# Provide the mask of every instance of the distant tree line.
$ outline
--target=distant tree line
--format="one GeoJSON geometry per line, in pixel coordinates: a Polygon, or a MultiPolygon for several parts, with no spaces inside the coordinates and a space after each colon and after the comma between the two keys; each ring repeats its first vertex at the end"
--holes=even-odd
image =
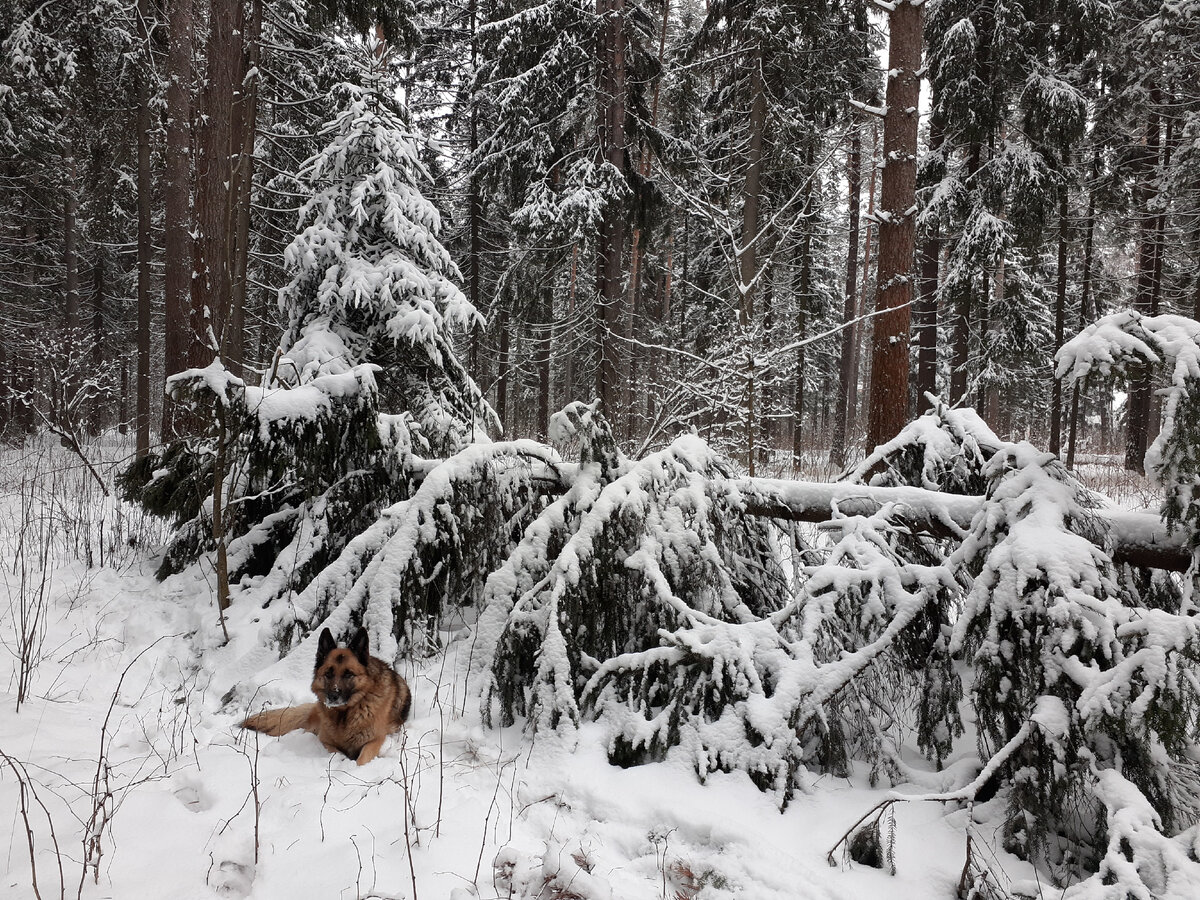
{"type": "Polygon", "coordinates": [[[1158,422],[1154,385],[1146,373],[1115,410],[1111,385],[1097,380],[1067,394],[1048,375],[1050,358],[1068,332],[1128,304],[1148,314],[1200,312],[1200,14],[1195,3],[979,3],[957,0],[872,5],[864,0],[454,2],[247,0],[16,0],[0,10],[0,428],[12,438],[46,425],[76,434],[115,425],[135,428],[139,450],[194,428],[162,394],[166,376],[220,356],[230,372],[256,382],[270,371],[286,320],[277,296],[290,277],[282,259],[308,195],[300,174],[339,111],[333,86],[362,80],[361,52],[371,43],[433,180],[426,193],[437,207],[465,295],[484,317],[461,341],[462,359],[509,435],[545,437],[552,410],[598,396],[620,442],[633,450],[655,447],[692,426],[749,469],[825,453],[840,467],[862,443],[884,441],[924,407],[925,392],[978,407],[1001,435],[1041,435],[1051,450],[1072,455],[1082,441],[1109,442],[1126,422],[1127,466],[1138,468],[1158,422]]]}

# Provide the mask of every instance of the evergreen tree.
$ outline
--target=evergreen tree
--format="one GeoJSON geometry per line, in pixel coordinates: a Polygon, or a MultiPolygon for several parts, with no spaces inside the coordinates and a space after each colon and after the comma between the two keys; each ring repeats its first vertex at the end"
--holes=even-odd
{"type": "Polygon", "coordinates": [[[311,197],[300,212],[299,232],[284,255],[293,278],[279,294],[289,325],[263,387],[253,387],[227,372],[220,362],[171,377],[171,395],[208,414],[218,434],[198,444],[179,442],[133,465],[124,487],[155,511],[172,514],[183,524],[159,571],[174,572],[228,537],[229,576],[235,583],[245,574],[267,575],[268,598],[304,588],[356,534],[372,525],[385,507],[410,492],[418,475],[417,456],[457,450],[474,439],[492,414],[455,356],[450,329],[474,325],[476,314],[452,280],[458,273],[437,237],[441,218],[419,189],[427,174],[419,159],[418,140],[401,116],[368,49],[366,87],[343,83],[337,90],[345,106],[325,128],[326,147],[306,163],[299,176],[311,197]],[[215,479],[229,485],[215,500],[232,510],[216,536],[210,524],[214,507],[205,500],[215,479]]]}

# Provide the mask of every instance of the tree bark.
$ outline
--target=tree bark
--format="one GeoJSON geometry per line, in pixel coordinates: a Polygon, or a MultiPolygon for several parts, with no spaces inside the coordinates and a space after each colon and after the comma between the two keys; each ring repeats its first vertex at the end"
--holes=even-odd
{"type": "MultiPolygon", "coordinates": [[[[937,370],[937,334],[939,272],[942,242],[940,233],[935,225],[923,239],[918,256],[921,264],[919,287],[919,298],[916,306],[918,351],[917,391],[916,410],[925,409],[925,394],[937,394],[936,376],[937,370]]],[[[943,136],[940,129],[931,124],[930,137],[930,153],[937,153],[941,151],[943,136]]]]}
{"type": "MultiPolygon", "coordinates": [[[[974,285],[973,281],[967,288],[958,290],[953,302],[953,325],[950,393],[949,399],[952,404],[960,402],[966,397],[968,386],[968,372],[970,353],[970,340],[974,285]]],[[[967,175],[968,190],[974,186],[981,163],[982,146],[977,142],[972,142],[968,152],[967,175]]]]}
{"type": "Polygon", "coordinates": [[[908,0],[900,0],[889,15],[890,38],[884,133],[884,166],[881,187],[880,246],[876,288],[876,307],[872,343],[872,369],[868,424],[868,442],[874,446],[891,438],[907,423],[910,307],[913,295],[915,242],[915,187],[923,9],[908,0]]]}
{"type": "MultiPolygon", "coordinates": [[[[800,248],[800,265],[797,304],[796,337],[801,342],[806,337],[808,312],[812,301],[812,236],[811,217],[816,173],[812,171],[812,147],[805,150],[805,167],[809,174],[802,214],[803,221],[800,248]]],[[[792,418],[792,460],[794,468],[801,466],[803,445],[803,419],[805,400],[806,348],[803,342],[796,350],[796,366],[792,418]]]]}
{"type": "Polygon", "coordinates": [[[498,325],[500,332],[500,339],[496,388],[496,412],[501,424],[502,429],[506,434],[510,426],[507,415],[507,404],[508,382],[510,371],[510,344],[508,306],[507,296],[502,296],[500,301],[503,305],[499,317],[498,325]]]}
{"type": "MultiPolygon", "coordinates": [[[[1156,168],[1160,140],[1159,93],[1156,87],[1151,87],[1149,96],[1142,158],[1137,190],[1137,203],[1139,215],[1139,248],[1138,271],[1134,308],[1145,314],[1153,314],[1154,299],[1156,294],[1157,218],[1152,209],[1156,193],[1156,168]]],[[[1144,458],[1147,447],[1151,398],[1150,371],[1143,366],[1128,396],[1125,459],[1124,463],[1127,470],[1144,473],[1144,458]]]]}
{"type": "Polygon", "coordinates": [[[841,335],[841,355],[839,363],[839,384],[835,417],[834,434],[830,452],[830,462],[837,470],[845,467],[847,434],[849,426],[850,380],[857,375],[853,372],[854,322],[856,316],[857,298],[859,226],[861,199],[861,132],[857,126],[852,128],[847,167],[849,229],[843,311],[843,329],[841,335]]]}
{"type": "Polygon", "coordinates": [[[537,436],[539,440],[548,440],[551,399],[551,379],[553,304],[553,283],[551,273],[546,273],[547,282],[542,289],[541,307],[536,334],[536,347],[535,356],[538,378],[537,436]]]}
{"type": "MultiPolygon", "coordinates": [[[[252,189],[253,185],[260,77],[256,73],[252,79],[242,78],[237,85],[234,104],[234,126],[232,138],[237,144],[238,151],[234,175],[235,191],[231,196],[235,254],[231,276],[231,295],[228,325],[223,329],[222,356],[228,370],[237,377],[244,377],[246,355],[245,308],[247,295],[252,189]]],[[[251,0],[251,15],[243,41],[245,50],[242,72],[257,71],[260,61],[260,40],[262,24],[262,0],[251,0]]]]}
{"type": "MultiPolygon", "coordinates": [[[[98,250],[92,266],[92,303],[91,370],[95,373],[100,372],[104,365],[104,306],[105,288],[104,253],[98,250]]],[[[97,396],[89,401],[88,416],[89,432],[93,435],[98,435],[102,430],[106,408],[109,402],[108,398],[97,396]]]]}
{"type": "MultiPolygon", "coordinates": [[[[191,346],[198,338],[192,329],[190,296],[193,254],[191,228],[191,109],[193,21],[192,0],[169,0],[169,24],[167,110],[164,201],[165,289],[164,369],[168,376],[186,368],[192,355],[191,346]]],[[[171,398],[164,398],[162,432],[163,440],[179,437],[191,430],[194,424],[179,412],[171,398]]]]}
{"type": "MultiPolygon", "coordinates": [[[[601,334],[600,359],[597,374],[597,392],[606,416],[616,429],[622,424],[624,412],[617,408],[621,397],[621,367],[625,355],[621,346],[624,319],[623,260],[627,229],[623,210],[614,202],[608,202],[603,212],[598,238],[598,315],[601,334]]],[[[607,163],[624,174],[626,166],[625,116],[626,106],[625,0],[597,0],[597,12],[604,24],[598,82],[602,106],[599,120],[598,141],[601,154],[607,163]]]]}
{"type": "Polygon", "coordinates": [[[196,138],[195,209],[197,238],[193,246],[194,274],[192,281],[191,314],[193,329],[203,340],[190,346],[189,365],[204,366],[221,350],[232,298],[233,251],[233,121],[235,94],[240,86],[242,71],[241,45],[242,11],[240,0],[210,0],[206,82],[204,91],[201,124],[196,138]]]}
{"type": "Polygon", "coordinates": [[[72,155],[65,160],[65,166],[67,177],[67,188],[63,206],[63,255],[65,299],[65,322],[70,343],[77,340],[80,323],[80,300],[78,275],[77,228],[76,221],[78,202],[76,192],[77,163],[72,155]]]}
{"type": "MultiPolygon", "coordinates": [[[[868,195],[866,224],[864,229],[861,293],[856,302],[855,319],[861,318],[869,309],[868,294],[874,232],[874,219],[876,212],[876,174],[878,166],[878,129],[873,119],[870,123],[872,138],[871,162],[867,172],[868,195]]],[[[855,321],[851,330],[851,377],[849,382],[847,420],[848,439],[856,426],[859,409],[859,379],[863,375],[861,362],[862,350],[862,337],[865,331],[863,322],[855,321]]]]}
{"type": "Polygon", "coordinates": [[[152,179],[150,155],[150,132],[152,125],[150,76],[151,50],[148,28],[150,19],[149,0],[138,0],[138,36],[145,56],[143,68],[138,74],[137,149],[138,228],[137,235],[137,283],[135,451],[139,460],[148,453],[150,445],[150,399],[151,259],[153,251],[151,235],[151,205],[152,179]]]}
{"type": "MultiPolygon", "coordinates": [[[[1093,315],[1091,299],[1091,275],[1094,241],[1095,211],[1095,191],[1094,187],[1089,190],[1085,229],[1079,324],[1077,329],[1081,332],[1093,315]]],[[[1075,465],[1080,386],[1075,382],[1073,389],[1069,428],[1067,460],[1065,465],[1073,469],[1075,465]]],[[[1094,183],[1099,173],[1099,151],[1093,155],[1092,178],[1094,183]]],[[[1106,405],[1110,402],[1110,398],[1104,399],[1106,405]]]]}
{"type": "MultiPolygon", "coordinates": [[[[1069,225],[1069,207],[1068,188],[1064,185],[1060,188],[1059,205],[1057,272],[1054,330],[1055,338],[1054,350],[1056,354],[1061,347],[1064,340],[1067,293],[1067,264],[1069,225]]],[[[1050,452],[1056,455],[1061,455],[1062,398],[1062,381],[1056,377],[1053,381],[1050,415],[1050,452]]]]}
{"type": "Polygon", "coordinates": [[[760,227],[761,187],[767,112],[766,95],[762,69],[763,61],[761,48],[756,47],[750,62],[751,104],[749,114],[749,143],[746,178],[743,189],[742,223],[739,253],[739,323],[743,330],[748,328],[754,317],[755,280],[758,273],[758,246],[760,227]]]}
{"type": "MultiPolygon", "coordinates": [[[[819,483],[763,478],[741,478],[731,482],[744,501],[747,513],[790,521],[829,522],[834,502],[843,516],[869,515],[888,505],[893,505],[898,515],[913,531],[943,538],[960,538],[985,502],[982,496],[956,495],[913,487],[877,487],[845,482],[819,483]]],[[[1157,513],[1136,512],[1112,508],[1094,510],[1097,520],[1107,525],[1110,550],[1116,562],[1183,572],[1191,560],[1186,529],[1168,529],[1157,513]]]]}

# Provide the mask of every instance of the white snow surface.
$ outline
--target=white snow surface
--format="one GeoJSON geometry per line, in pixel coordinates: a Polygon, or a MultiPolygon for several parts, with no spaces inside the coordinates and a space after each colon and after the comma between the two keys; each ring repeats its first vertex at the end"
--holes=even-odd
{"type": "MultiPolygon", "coordinates": [[[[273,703],[310,701],[311,648],[303,643],[282,666],[259,647],[260,610],[234,590],[229,643],[224,646],[207,569],[155,582],[149,555],[126,548],[103,567],[89,568],[60,551],[52,567],[41,649],[26,702],[16,711],[17,661],[9,652],[0,661],[0,752],[0,810],[0,896],[12,900],[35,897],[17,770],[21,773],[41,897],[128,898],[529,898],[655,900],[662,898],[910,898],[951,897],[962,869],[967,831],[995,857],[997,878],[1030,881],[1034,870],[998,849],[1001,804],[898,803],[895,876],[839,860],[832,868],[825,856],[845,831],[886,794],[887,785],[868,788],[864,770],[845,780],[813,775],[784,813],[743,774],[711,773],[702,785],[684,758],[623,770],[607,763],[604,726],[585,723],[566,740],[549,731],[530,738],[519,729],[484,728],[478,700],[481,672],[467,673],[473,636],[468,629],[450,637],[444,656],[397,665],[414,690],[414,711],[404,731],[388,740],[380,757],[365,767],[325,751],[313,735],[256,736],[235,726],[248,709],[222,700],[229,688],[252,683],[269,666],[278,681],[263,687],[273,703]],[[88,858],[99,863],[80,877],[88,832],[100,834],[88,858]],[[104,813],[93,821],[93,786],[98,780],[104,813]]],[[[0,640],[12,650],[21,599],[30,597],[12,541],[22,511],[6,486],[0,498],[0,640]]],[[[949,759],[946,769],[899,789],[910,794],[951,790],[970,778],[974,756],[949,759]]],[[[917,754],[906,754],[915,771],[923,766],[917,754]]]]}
{"type": "MultiPolygon", "coordinates": [[[[224,709],[211,684],[225,681],[238,656],[238,639],[221,648],[208,588],[202,581],[180,576],[158,585],[141,564],[123,571],[74,569],[62,577],[88,580],[72,611],[65,606],[73,591],[59,590],[47,643],[53,650],[37,669],[33,698],[14,713],[15,692],[0,693],[0,749],[25,765],[53,823],[70,896],[79,888],[82,826],[91,812],[90,790],[110,702],[105,759],[112,793],[97,883],[89,870],[81,896],[92,898],[522,897],[661,898],[664,885],[686,897],[828,898],[948,896],[962,863],[964,811],[947,816],[941,804],[913,804],[898,810],[898,876],[858,866],[829,867],[823,855],[876,797],[861,781],[820,780],[784,814],[743,775],[712,774],[702,786],[689,766],[664,763],[624,770],[608,765],[601,726],[584,725],[573,748],[542,734],[532,746],[517,729],[487,730],[480,725],[477,700],[455,673],[467,642],[452,642],[444,659],[402,668],[414,691],[415,707],[408,726],[366,767],[326,752],[312,735],[298,733],[275,739],[241,731],[234,726],[245,709],[224,709]]],[[[0,780],[0,832],[3,861],[0,895],[32,899],[29,859],[15,778],[6,770],[0,780]]],[[[30,802],[41,895],[58,897],[58,869],[46,816],[30,802]]],[[[282,688],[299,702],[311,697],[300,667],[282,688]]]]}

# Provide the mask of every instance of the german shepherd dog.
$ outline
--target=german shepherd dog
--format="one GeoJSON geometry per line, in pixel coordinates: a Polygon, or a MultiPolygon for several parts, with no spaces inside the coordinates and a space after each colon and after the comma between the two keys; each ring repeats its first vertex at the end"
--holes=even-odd
{"type": "Polygon", "coordinates": [[[359,629],[347,648],[338,648],[330,629],[325,628],[319,638],[312,688],[318,699],[316,703],[258,713],[241,722],[239,726],[275,736],[302,729],[315,734],[329,752],[340,752],[364,765],[376,757],[387,735],[400,729],[410,711],[411,695],[405,680],[383,661],[370,655],[366,629],[359,629]]]}

